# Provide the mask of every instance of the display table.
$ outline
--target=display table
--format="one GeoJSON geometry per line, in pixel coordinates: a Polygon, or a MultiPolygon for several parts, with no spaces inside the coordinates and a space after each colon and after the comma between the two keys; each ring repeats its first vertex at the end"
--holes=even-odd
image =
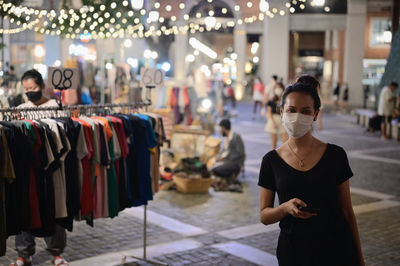
{"type": "Polygon", "coordinates": [[[205,153],[206,139],[210,135],[210,131],[191,127],[174,127],[172,132],[171,143],[171,148],[175,155],[175,160],[178,161],[183,158],[200,156],[205,153]]]}

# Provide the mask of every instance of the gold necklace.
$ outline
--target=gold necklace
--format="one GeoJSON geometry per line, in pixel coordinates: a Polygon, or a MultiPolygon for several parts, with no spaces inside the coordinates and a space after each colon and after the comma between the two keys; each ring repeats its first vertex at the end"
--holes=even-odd
{"type": "Polygon", "coordinates": [[[291,151],[295,156],[296,158],[297,156],[298,162],[299,167],[304,167],[304,161],[307,157],[311,151],[313,146],[313,142],[314,140],[313,138],[311,144],[310,149],[304,158],[305,159],[302,159],[298,156],[296,152],[294,152],[294,151],[290,145],[289,141],[287,142],[289,147],[291,151]]]}

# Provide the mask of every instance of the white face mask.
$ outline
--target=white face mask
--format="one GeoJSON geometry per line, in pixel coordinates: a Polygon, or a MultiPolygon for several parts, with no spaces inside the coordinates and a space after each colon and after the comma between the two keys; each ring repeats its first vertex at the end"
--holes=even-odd
{"type": "Polygon", "coordinates": [[[312,129],[313,124],[314,120],[314,116],[306,115],[298,113],[283,113],[283,115],[282,119],[283,125],[289,135],[295,138],[298,138],[302,137],[312,129]]]}

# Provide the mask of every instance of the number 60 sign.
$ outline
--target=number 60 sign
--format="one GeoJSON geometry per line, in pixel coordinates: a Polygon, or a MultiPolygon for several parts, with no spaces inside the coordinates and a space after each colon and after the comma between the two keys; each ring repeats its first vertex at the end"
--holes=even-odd
{"type": "Polygon", "coordinates": [[[163,87],[164,83],[164,71],[160,70],[161,69],[149,68],[141,68],[140,72],[141,80],[140,78],[140,83],[141,87],[147,87],[149,86],[157,88],[163,87]]]}
{"type": "Polygon", "coordinates": [[[53,67],[49,67],[48,69],[48,73],[47,86],[54,89],[64,90],[69,89],[77,89],[79,84],[79,78],[78,69],[74,68],[65,68],[53,67]]]}

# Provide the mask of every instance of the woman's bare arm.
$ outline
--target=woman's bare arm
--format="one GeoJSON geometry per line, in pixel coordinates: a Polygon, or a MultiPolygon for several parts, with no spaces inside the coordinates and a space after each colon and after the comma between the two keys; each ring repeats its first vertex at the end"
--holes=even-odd
{"type": "Polygon", "coordinates": [[[347,180],[338,186],[338,191],[340,204],[343,211],[344,216],[349,226],[356,245],[359,259],[360,265],[365,265],[362,253],[359,234],[356,220],[352,206],[351,201],[349,184],[349,180],[347,180]]]}
{"type": "Polygon", "coordinates": [[[274,191],[261,187],[260,188],[260,222],[266,225],[276,223],[284,218],[289,214],[297,218],[307,219],[315,215],[307,212],[300,211],[297,207],[298,205],[307,206],[302,200],[295,198],[292,199],[274,208],[273,205],[274,205],[275,193],[274,191]]]}

